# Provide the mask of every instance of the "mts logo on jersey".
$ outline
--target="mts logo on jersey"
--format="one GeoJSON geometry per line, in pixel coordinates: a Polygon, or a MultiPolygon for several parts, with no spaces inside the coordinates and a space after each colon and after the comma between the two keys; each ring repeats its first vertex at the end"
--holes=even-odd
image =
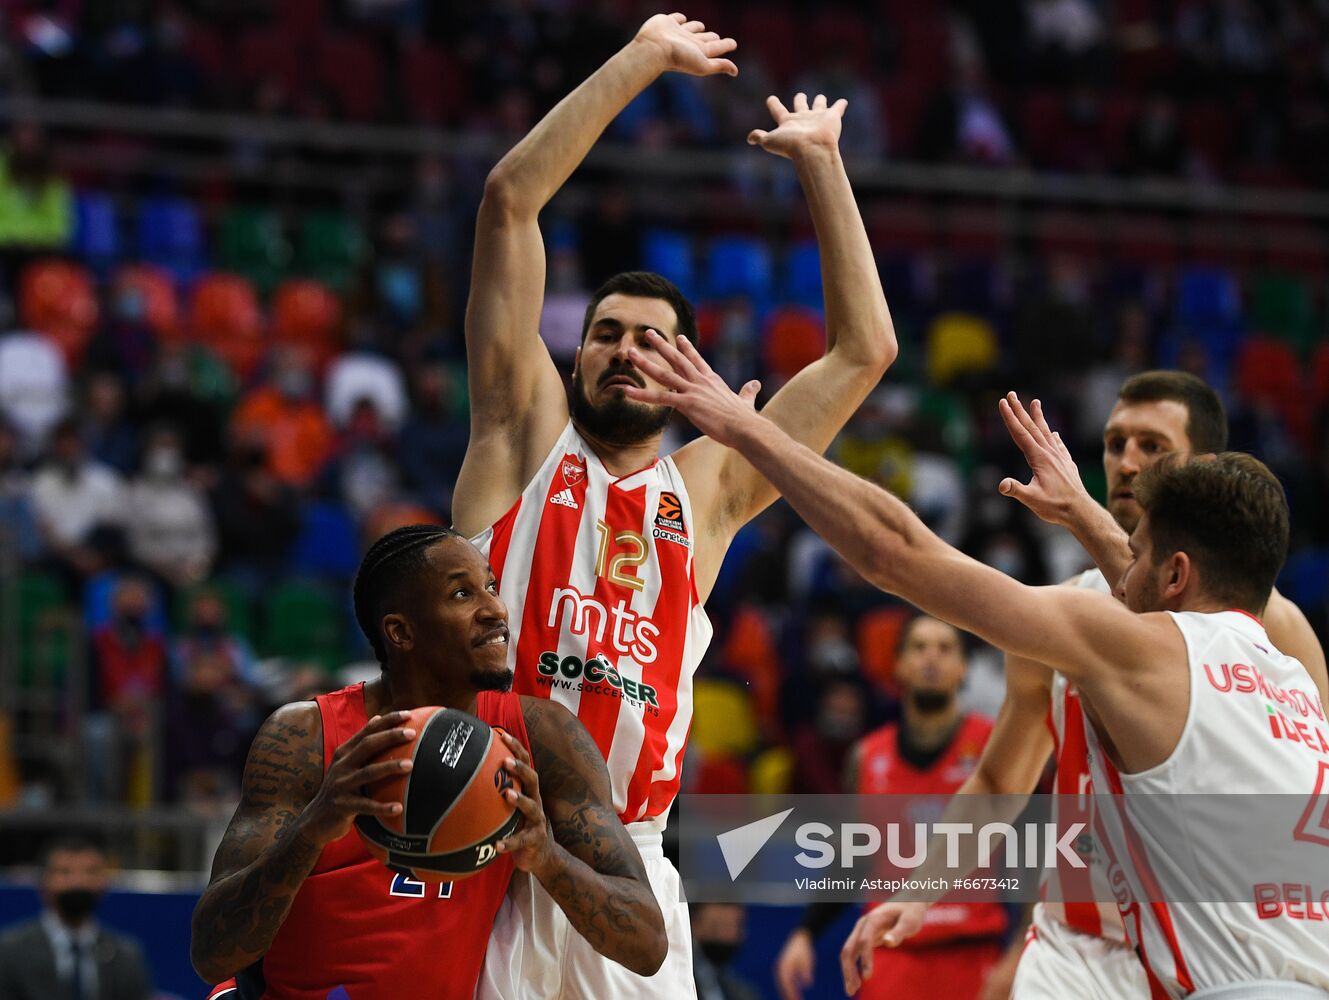
{"type": "Polygon", "coordinates": [[[691,547],[683,517],[682,505],[677,495],[667,491],[661,493],[652,533],[653,538],[674,542],[687,548],[691,547]]]}
{"type": "Polygon", "coordinates": [[[583,595],[574,587],[560,587],[553,592],[548,613],[547,626],[579,635],[592,637],[597,644],[604,644],[607,634],[609,643],[616,652],[630,656],[643,666],[655,661],[659,655],[654,640],[660,636],[660,629],[648,616],[636,614],[622,598],[610,609],[594,597],[583,595]]]}

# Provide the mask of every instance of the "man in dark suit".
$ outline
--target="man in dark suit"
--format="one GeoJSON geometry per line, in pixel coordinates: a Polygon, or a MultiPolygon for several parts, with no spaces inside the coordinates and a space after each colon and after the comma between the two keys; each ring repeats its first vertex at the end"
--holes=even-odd
{"type": "Polygon", "coordinates": [[[109,881],[106,854],[96,843],[82,837],[62,836],[51,842],[45,849],[41,882],[42,916],[12,928],[0,936],[0,1000],[149,1000],[152,994],[151,980],[138,943],[104,928],[95,919],[96,906],[109,881]]]}

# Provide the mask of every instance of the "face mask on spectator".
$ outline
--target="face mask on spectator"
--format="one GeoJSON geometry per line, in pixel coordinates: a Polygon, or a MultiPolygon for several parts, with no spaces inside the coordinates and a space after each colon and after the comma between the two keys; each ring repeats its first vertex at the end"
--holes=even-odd
{"type": "Polygon", "coordinates": [[[699,942],[700,949],[711,964],[717,967],[724,967],[729,965],[738,953],[740,947],[738,943],[732,942],[707,940],[699,942]]]}
{"type": "Polygon", "coordinates": [[[65,922],[71,924],[78,924],[93,914],[99,901],[98,894],[89,889],[71,888],[55,894],[53,901],[56,911],[65,922]]]}
{"type": "Polygon", "coordinates": [[[178,477],[183,468],[183,458],[178,447],[156,447],[148,454],[145,466],[146,471],[149,476],[160,479],[170,479],[178,477]]]}

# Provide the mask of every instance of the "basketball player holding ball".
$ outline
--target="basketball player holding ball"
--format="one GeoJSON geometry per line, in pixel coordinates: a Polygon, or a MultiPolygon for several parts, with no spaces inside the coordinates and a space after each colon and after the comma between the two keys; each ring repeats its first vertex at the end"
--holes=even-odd
{"type": "Polygon", "coordinates": [[[536,878],[589,945],[644,976],[659,968],[667,949],[663,921],[637,850],[612,809],[605,765],[582,725],[559,704],[509,693],[507,612],[485,559],[466,539],[447,529],[415,525],[383,536],[365,556],[355,582],[356,615],[384,669],[380,679],[281,708],[264,723],[249,753],[239,805],[215,857],[211,879],[194,912],[191,958],[198,975],[213,983],[234,977],[234,1000],[274,997],[323,1000],[339,988],[352,1000],[398,1000],[403,997],[472,998],[494,918],[515,866],[536,878]],[[400,813],[403,806],[369,797],[366,787],[409,771],[411,760],[381,759],[383,752],[413,740],[407,710],[429,704],[459,709],[505,731],[508,771],[521,785],[503,793],[522,816],[521,828],[496,843],[497,859],[463,881],[433,885],[393,871],[371,856],[352,825],[358,815],[385,817],[400,813]]]}
{"type": "MultiPolygon", "coordinates": [[[[652,384],[626,356],[654,328],[669,338],[695,334],[694,310],[676,287],[659,275],[631,271],[612,278],[592,297],[574,367],[571,402],[539,331],[546,259],[537,217],[617,114],[667,70],[701,76],[738,72],[726,56],[737,44],[678,13],[648,19],[634,39],[551,111],[490,173],[479,213],[466,325],[472,437],[454,494],[453,523],[488,555],[513,616],[507,662],[515,673],[514,690],[562,704],[583,722],[608,767],[614,807],[639,845],[669,932],[669,956],[660,972],[648,979],[609,961],[569,926],[540,884],[519,874],[498,917],[478,997],[686,997],[694,995],[688,918],[676,872],[663,856],[660,836],[675,795],[692,712],[692,677],[712,635],[703,605],[734,534],[778,495],[739,454],[705,437],[664,458],[658,452],[670,409],[626,400],[625,388],[652,384]]],[[[783,385],[766,408],[770,417],[813,448],[824,449],[879,380],[896,353],[895,337],[869,244],[837,147],[845,103],[797,95],[791,112],[771,97],[774,130],[752,132],[748,141],[792,161],[806,194],[821,248],[827,324],[827,353],[783,385]]]]}

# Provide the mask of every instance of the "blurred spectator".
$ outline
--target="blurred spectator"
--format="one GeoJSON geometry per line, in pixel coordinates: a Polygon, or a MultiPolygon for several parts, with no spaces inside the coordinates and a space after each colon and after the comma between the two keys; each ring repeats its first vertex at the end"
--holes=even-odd
{"type": "Polygon", "coordinates": [[[174,587],[183,586],[207,577],[216,552],[216,532],[211,511],[202,492],[187,478],[183,438],[174,427],[160,426],[146,436],[140,473],[130,485],[127,523],[129,550],[132,557],[174,587]]]}
{"type": "Polygon", "coordinates": [[[161,342],[154,362],[138,385],[138,403],[134,411],[135,420],[141,426],[167,422],[179,428],[184,436],[186,452],[192,464],[212,464],[222,459],[225,412],[235,396],[235,382],[228,369],[215,355],[200,345],[168,340],[161,342]]]}
{"type": "Polygon", "coordinates": [[[844,766],[850,749],[866,730],[868,719],[867,699],[861,683],[853,680],[834,680],[824,686],[817,704],[815,719],[795,729],[790,742],[796,760],[790,793],[795,794],[837,794],[843,789],[844,766]]]}
{"type": "Polygon", "coordinates": [[[109,887],[108,860],[102,848],[93,841],[74,834],[62,834],[47,844],[43,852],[40,892],[43,910],[40,917],[7,930],[0,938],[0,996],[8,1000],[51,1000],[54,996],[82,1000],[148,1000],[153,995],[150,974],[138,942],[102,926],[96,917],[97,906],[109,887]]]}
{"type": "Polygon", "coordinates": [[[88,376],[82,430],[83,438],[92,457],[123,475],[131,474],[139,464],[137,426],[127,416],[124,380],[116,371],[97,371],[88,376]]]}
{"type": "Polygon", "coordinates": [[[170,752],[167,758],[168,797],[203,812],[221,812],[231,807],[237,799],[246,754],[257,728],[254,691],[237,672],[233,660],[222,650],[195,645],[185,658],[179,687],[169,703],[165,733],[170,752]]]}
{"type": "Polygon", "coordinates": [[[17,332],[0,337],[0,415],[9,421],[20,436],[20,453],[26,457],[36,456],[44,448],[48,434],[65,413],[68,404],[66,367],[62,353],[50,340],[37,334],[17,332]]]}
{"type": "Polygon", "coordinates": [[[559,246],[550,249],[546,292],[540,319],[540,333],[556,363],[570,365],[581,342],[585,311],[591,296],[584,286],[577,251],[573,246],[559,246]]]}
{"type": "Polygon", "coordinates": [[[88,347],[86,362],[88,367],[115,370],[135,384],[146,375],[154,360],[157,347],[155,334],[149,325],[148,304],[141,289],[128,282],[117,282],[111,293],[109,316],[88,347]]]}
{"type": "Polygon", "coordinates": [[[113,589],[111,619],[91,632],[89,657],[94,709],[87,718],[86,733],[89,746],[89,778],[95,799],[124,801],[135,781],[143,779],[147,751],[152,739],[156,713],[166,689],[168,658],[165,637],[151,629],[149,618],[152,602],[151,584],[139,577],[124,576],[113,589]]]}
{"type": "Polygon", "coordinates": [[[73,196],[68,182],[53,170],[45,140],[40,128],[32,123],[21,123],[13,127],[9,148],[0,159],[0,249],[51,250],[63,248],[69,243],[74,221],[73,196]]]}
{"type": "Polygon", "coordinates": [[[413,376],[414,404],[400,435],[398,452],[405,482],[428,508],[441,513],[450,512],[453,491],[469,437],[469,423],[464,413],[458,376],[439,360],[432,360],[417,368],[413,376]]]}
{"type": "Polygon", "coordinates": [[[253,390],[241,400],[232,418],[232,434],[265,442],[270,470],[286,485],[301,487],[308,485],[327,460],[334,442],[333,430],[316,399],[314,375],[305,357],[297,350],[282,350],[274,354],[270,383],[253,390]]]}
{"type": "Polygon", "coordinates": [[[186,664],[195,657],[204,653],[220,656],[228,663],[232,673],[243,682],[250,684],[256,683],[257,673],[253,650],[245,638],[230,627],[228,607],[220,592],[205,585],[194,593],[190,599],[183,629],[174,640],[171,652],[171,677],[177,681],[184,675],[186,664]]]}
{"type": "Polygon", "coordinates": [[[326,492],[338,498],[358,521],[362,521],[377,507],[395,498],[400,492],[400,477],[395,454],[395,440],[386,427],[374,402],[369,397],[363,397],[354,404],[349,418],[335,445],[334,454],[323,474],[326,492]]]}
{"type": "Polygon", "coordinates": [[[288,552],[301,524],[299,499],[295,492],[272,473],[264,444],[260,436],[236,439],[212,499],[219,531],[221,570],[256,591],[276,580],[286,565],[288,552]]]}
{"type": "Polygon", "coordinates": [[[1186,165],[1187,154],[1184,137],[1181,132],[1175,102],[1167,95],[1155,94],[1148,101],[1129,129],[1126,141],[1126,157],[1128,169],[1131,173],[1148,176],[1174,177],[1180,175],[1186,165]]]}
{"type": "Polygon", "coordinates": [[[79,432],[73,420],[65,420],[54,432],[49,460],[37,471],[32,490],[33,505],[48,546],[60,564],[80,577],[87,576],[101,568],[90,547],[94,530],[101,526],[123,527],[127,509],[125,484],[114,470],[87,457],[79,432]]]}
{"type": "Polygon", "coordinates": [[[964,61],[949,86],[935,96],[924,114],[918,142],[920,157],[932,161],[955,161],[985,165],[1011,165],[1018,159],[1018,152],[1003,115],[991,97],[989,86],[979,65],[973,61],[964,61]]]}
{"type": "Polygon", "coordinates": [[[18,460],[18,438],[13,428],[0,417],[0,537],[0,547],[11,544],[22,561],[32,563],[41,554],[42,540],[31,496],[32,478],[18,460]]]}
{"type": "Polygon", "coordinates": [[[690,908],[694,974],[698,1000],[759,1000],[761,994],[752,984],[738,976],[730,967],[743,945],[746,937],[746,913],[742,905],[727,903],[698,903],[690,908]]]}

